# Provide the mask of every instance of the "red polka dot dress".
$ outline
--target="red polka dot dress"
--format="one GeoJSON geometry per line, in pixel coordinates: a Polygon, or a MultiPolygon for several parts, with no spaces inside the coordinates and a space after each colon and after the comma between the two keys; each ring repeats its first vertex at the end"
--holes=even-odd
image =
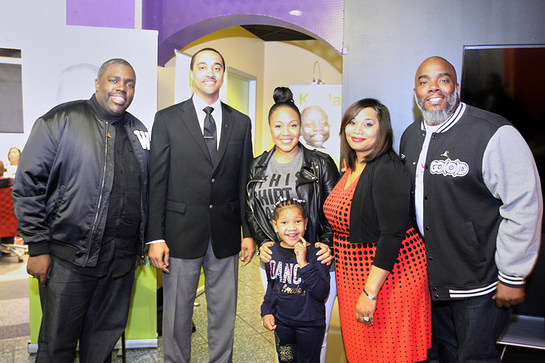
{"type": "Polygon", "coordinates": [[[431,313],[424,244],[419,234],[411,228],[406,233],[394,267],[380,291],[374,318],[374,326],[368,326],[356,321],[355,314],[356,303],[365,285],[376,250],[377,243],[349,243],[349,225],[352,200],[358,181],[354,181],[346,190],[345,185],[350,171],[347,171],[331,193],[324,204],[324,212],[334,232],[334,242],[336,278],[342,334],[347,358],[350,363],[365,362],[373,363],[378,362],[414,362],[426,360],[426,351],[431,345],[431,313]]]}

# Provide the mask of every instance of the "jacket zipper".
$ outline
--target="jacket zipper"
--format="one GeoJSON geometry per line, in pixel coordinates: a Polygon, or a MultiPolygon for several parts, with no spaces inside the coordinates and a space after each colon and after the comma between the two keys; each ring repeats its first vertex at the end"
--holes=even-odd
{"type": "MultiPolygon", "coordinates": [[[[145,244],[144,239],[144,234],[142,231],[142,227],[143,223],[146,219],[144,215],[143,209],[145,204],[144,199],[144,195],[143,190],[144,186],[145,172],[142,166],[141,161],[137,155],[140,154],[135,152],[134,154],[137,160],[138,165],[141,170],[142,182],[140,194],[140,201],[141,205],[140,214],[141,221],[139,231],[139,237],[141,246],[140,251],[140,257],[142,264],[145,258],[144,253],[144,248],[145,244]]],[[[130,143],[133,150],[137,150],[138,144],[133,143],[133,139],[129,125],[129,122],[125,126],[125,131],[130,143]]],[[[147,188],[147,181],[146,186],[147,188]]]]}
{"type": "MultiPolygon", "coordinates": [[[[108,148],[109,122],[105,120],[106,126],[106,132],[104,142],[105,140],[104,155],[104,160],[102,173],[102,177],[99,196],[99,200],[97,206],[94,218],[90,237],[92,243],[96,231],[103,197],[103,193],[105,182],[107,163],[108,148]]],[[[90,255],[89,252],[83,265],[86,266],[90,255]]]]}
{"type": "MultiPolygon", "coordinates": [[[[249,188],[251,183],[263,182],[267,181],[264,178],[262,179],[255,179],[251,180],[247,183],[246,192],[247,190],[247,195],[250,196],[250,192],[249,188]]],[[[259,218],[255,218],[256,221],[258,225],[265,234],[272,241],[274,241],[274,238],[273,238],[267,233],[265,228],[263,228],[263,226],[258,219],[259,218]]],[[[255,216],[255,212],[253,207],[253,203],[250,203],[250,208],[253,215],[255,216]]]]}

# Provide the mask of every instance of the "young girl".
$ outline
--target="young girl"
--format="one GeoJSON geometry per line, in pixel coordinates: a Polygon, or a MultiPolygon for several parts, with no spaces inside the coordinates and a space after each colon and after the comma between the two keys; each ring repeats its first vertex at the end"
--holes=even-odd
{"type": "Polygon", "coordinates": [[[272,258],[266,265],[266,269],[268,284],[261,310],[264,328],[275,331],[276,350],[280,362],[320,362],[320,351],[325,329],[325,311],[324,302],[329,292],[329,274],[328,267],[317,261],[316,253],[317,249],[305,241],[304,234],[308,220],[305,210],[301,201],[292,199],[278,201],[273,212],[272,224],[281,242],[271,246],[272,258]]]}

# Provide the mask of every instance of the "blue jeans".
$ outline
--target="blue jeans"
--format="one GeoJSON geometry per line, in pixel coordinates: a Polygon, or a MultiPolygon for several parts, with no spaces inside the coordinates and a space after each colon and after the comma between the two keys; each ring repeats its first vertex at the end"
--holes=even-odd
{"type": "Polygon", "coordinates": [[[495,302],[492,298],[495,292],[486,295],[467,299],[436,302],[432,302],[432,347],[428,352],[428,362],[500,362],[500,356],[496,346],[496,342],[506,325],[511,314],[511,310],[497,308],[495,302]]]}

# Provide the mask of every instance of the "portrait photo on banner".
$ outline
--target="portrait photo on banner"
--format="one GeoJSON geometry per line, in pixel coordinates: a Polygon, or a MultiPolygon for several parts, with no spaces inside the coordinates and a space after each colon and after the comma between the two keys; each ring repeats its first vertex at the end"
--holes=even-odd
{"type": "Polygon", "coordinates": [[[308,149],[315,149],[330,154],[338,166],[340,153],[339,129],[341,121],[341,117],[342,85],[291,85],[289,86],[293,93],[295,102],[301,113],[301,136],[300,140],[308,149]]]}

